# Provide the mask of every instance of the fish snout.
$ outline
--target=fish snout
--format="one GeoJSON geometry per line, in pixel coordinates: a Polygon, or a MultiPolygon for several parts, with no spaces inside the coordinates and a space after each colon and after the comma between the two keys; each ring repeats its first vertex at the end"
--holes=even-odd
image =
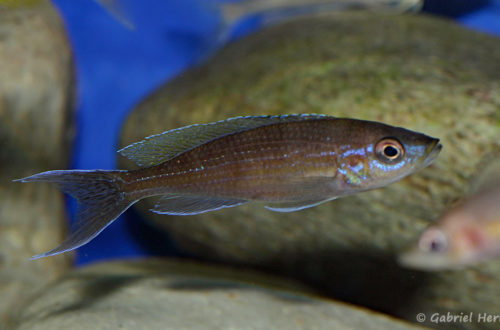
{"type": "Polygon", "coordinates": [[[426,151],[427,155],[422,163],[422,168],[429,166],[437,157],[442,149],[442,145],[439,143],[440,139],[433,139],[432,143],[429,146],[426,151]]]}

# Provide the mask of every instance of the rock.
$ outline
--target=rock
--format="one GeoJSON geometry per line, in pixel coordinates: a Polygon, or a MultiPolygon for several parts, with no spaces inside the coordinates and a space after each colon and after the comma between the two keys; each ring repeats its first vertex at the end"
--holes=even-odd
{"type": "MultiPolygon", "coordinates": [[[[221,262],[249,265],[289,275],[316,286],[331,296],[415,321],[415,314],[425,311],[498,313],[500,282],[500,262],[493,262],[461,271],[429,274],[402,269],[395,262],[395,255],[415,241],[421,231],[464,193],[482,158],[500,147],[500,40],[468,30],[447,21],[425,16],[378,16],[366,13],[344,13],[340,15],[302,19],[269,28],[229,45],[205,65],[195,68],[160,88],[137,107],[127,120],[122,133],[122,146],[166,130],[194,123],[203,123],[241,115],[299,113],[318,113],[380,121],[422,132],[440,138],[444,147],[436,162],[428,168],[388,187],[344,198],[302,211],[291,213],[274,213],[254,205],[250,205],[193,216],[159,216],[148,211],[153,200],[137,204],[141,213],[166,231],[185,250],[200,257],[221,262]]],[[[121,159],[122,168],[131,168],[132,164],[121,159]]]]}
{"type": "Polygon", "coordinates": [[[409,324],[379,314],[341,303],[317,298],[299,285],[289,281],[252,272],[178,261],[153,260],[110,262],[79,269],[68,274],[42,292],[25,307],[18,324],[19,329],[136,329],[417,329],[409,324]]]}
{"type": "Polygon", "coordinates": [[[66,232],[66,221],[63,196],[57,190],[47,185],[37,185],[13,183],[12,180],[50,169],[67,167],[71,131],[70,118],[72,114],[73,74],[71,51],[59,16],[48,1],[37,7],[15,10],[0,10],[0,61],[2,65],[0,72],[0,289],[2,293],[0,301],[0,328],[8,326],[12,317],[23,304],[25,297],[63,273],[71,263],[68,256],[33,261],[28,259],[33,255],[53,248],[55,243],[62,240],[66,232]]]}

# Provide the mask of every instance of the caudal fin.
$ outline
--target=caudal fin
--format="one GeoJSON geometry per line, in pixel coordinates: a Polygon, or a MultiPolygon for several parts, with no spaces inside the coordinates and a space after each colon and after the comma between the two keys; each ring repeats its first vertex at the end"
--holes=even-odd
{"type": "Polygon", "coordinates": [[[120,177],[121,171],[111,171],[93,170],[89,171],[81,170],[55,170],[41,173],[14,181],[27,182],[47,182],[55,184],[60,189],[78,200],[78,208],[75,225],[73,227],[70,236],[64,240],[62,244],[55,248],[45,253],[33,256],[31,259],[36,259],[62,253],[73,250],[89,242],[110,224],[131,205],[136,201],[128,201],[121,189],[122,181],[120,177]]]}

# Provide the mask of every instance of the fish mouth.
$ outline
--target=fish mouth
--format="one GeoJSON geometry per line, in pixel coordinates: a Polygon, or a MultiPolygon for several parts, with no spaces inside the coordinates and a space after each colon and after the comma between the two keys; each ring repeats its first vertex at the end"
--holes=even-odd
{"type": "Polygon", "coordinates": [[[423,271],[427,271],[436,270],[442,267],[442,263],[436,261],[430,256],[415,249],[401,253],[397,258],[397,262],[402,266],[406,268],[411,269],[423,271]]]}
{"type": "Polygon", "coordinates": [[[454,270],[463,268],[463,265],[458,262],[453,262],[450,256],[438,254],[432,254],[421,251],[417,248],[412,249],[402,253],[397,257],[397,261],[401,266],[406,268],[411,269],[422,271],[431,271],[454,270]]]}
{"type": "Polygon", "coordinates": [[[436,159],[440,152],[442,148],[442,145],[438,142],[441,140],[435,138],[426,150],[427,156],[422,163],[422,168],[426,167],[429,165],[436,159]]]}

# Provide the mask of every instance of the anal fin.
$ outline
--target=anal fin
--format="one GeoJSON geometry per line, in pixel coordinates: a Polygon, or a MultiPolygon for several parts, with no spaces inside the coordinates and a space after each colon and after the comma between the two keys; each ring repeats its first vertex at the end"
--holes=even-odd
{"type": "Polygon", "coordinates": [[[212,197],[192,195],[166,195],[159,199],[159,200],[151,211],[158,214],[179,215],[194,215],[226,208],[235,207],[246,203],[249,201],[238,199],[234,199],[218,197],[212,197]]]}
{"type": "Polygon", "coordinates": [[[277,212],[291,212],[298,211],[304,209],[313,207],[334,199],[337,197],[332,198],[322,199],[311,200],[307,200],[288,202],[278,202],[270,204],[265,206],[266,209],[277,212]]]}

